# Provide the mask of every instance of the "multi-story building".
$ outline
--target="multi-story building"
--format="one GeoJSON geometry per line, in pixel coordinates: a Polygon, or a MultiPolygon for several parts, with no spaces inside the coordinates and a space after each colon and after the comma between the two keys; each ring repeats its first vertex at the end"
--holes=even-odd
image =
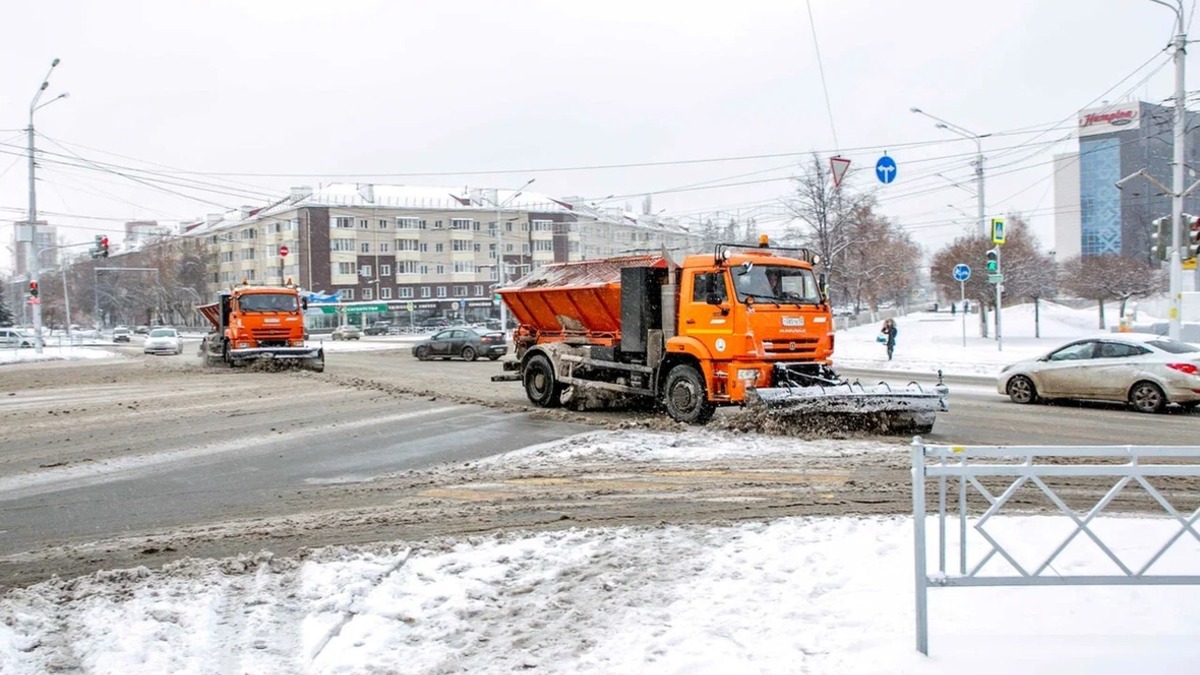
{"type": "MultiPolygon", "coordinates": [[[[1088,256],[1110,254],[1150,258],[1152,220],[1171,213],[1170,196],[1153,183],[1143,178],[1128,181],[1121,190],[1116,187],[1117,181],[1143,169],[1167,187],[1172,185],[1171,163],[1173,154],[1172,108],[1145,102],[1131,102],[1082,111],[1079,118],[1079,151],[1054,157],[1055,215],[1055,249],[1060,261],[1076,255],[1088,256]]],[[[1188,112],[1185,161],[1188,167],[1198,167],[1197,126],[1200,116],[1188,112]]],[[[1185,197],[1184,212],[1200,213],[1200,193],[1185,197]]],[[[1185,171],[1185,183],[1190,184],[1200,177],[1193,168],[1185,171]]]]}
{"type": "Polygon", "coordinates": [[[318,188],[294,187],[290,195],[266,207],[216,215],[185,227],[184,236],[205,238],[209,245],[213,283],[220,288],[245,281],[273,284],[291,280],[304,288],[325,294],[338,293],[343,301],[371,301],[380,306],[378,313],[415,321],[432,314],[478,319],[497,312],[492,292],[498,281],[509,281],[547,263],[665,249],[681,254],[696,251],[697,238],[672,222],[610,210],[597,210],[532,192],[375,185],[333,184],[318,188]]]}

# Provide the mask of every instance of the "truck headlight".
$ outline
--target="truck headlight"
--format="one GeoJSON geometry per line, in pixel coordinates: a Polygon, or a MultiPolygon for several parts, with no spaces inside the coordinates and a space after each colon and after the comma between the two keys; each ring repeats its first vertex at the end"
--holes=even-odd
{"type": "Polygon", "coordinates": [[[759,377],[759,371],[756,369],[738,369],[736,375],[737,379],[747,384],[755,384],[759,377]]]}
{"type": "Polygon", "coordinates": [[[304,344],[304,340],[292,340],[291,342],[291,346],[296,347],[303,347],[305,343],[304,344]]]}
{"type": "Polygon", "coordinates": [[[239,349],[245,349],[250,348],[250,343],[248,342],[237,342],[236,344],[236,348],[239,349]]]}

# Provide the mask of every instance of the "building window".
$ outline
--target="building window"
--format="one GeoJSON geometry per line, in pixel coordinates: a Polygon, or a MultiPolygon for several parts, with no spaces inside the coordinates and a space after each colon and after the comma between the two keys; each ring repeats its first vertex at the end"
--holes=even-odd
{"type": "Polygon", "coordinates": [[[369,288],[363,289],[362,298],[364,300],[374,300],[373,293],[373,289],[369,288]]]}
{"type": "Polygon", "coordinates": [[[257,231],[256,228],[247,228],[242,230],[240,238],[244,240],[254,239],[257,235],[257,231]]]}
{"type": "Polygon", "coordinates": [[[381,264],[380,267],[380,276],[385,278],[391,276],[391,265],[381,264]]]}
{"type": "Polygon", "coordinates": [[[456,261],[453,265],[453,271],[456,273],[472,273],[476,271],[474,263],[467,261],[456,261]]]}
{"type": "Polygon", "coordinates": [[[479,297],[483,295],[483,286],[481,285],[476,285],[474,288],[474,296],[479,297]]]}
{"type": "Polygon", "coordinates": [[[349,217],[334,217],[334,225],[335,229],[353,229],[353,219],[349,217]]]}
{"type": "Polygon", "coordinates": [[[378,222],[378,228],[382,230],[384,229],[388,229],[389,225],[389,221],[385,219],[380,219],[378,222]]]}
{"type": "Polygon", "coordinates": [[[390,244],[385,242],[380,242],[378,245],[378,253],[390,253],[390,244]]]}
{"type": "Polygon", "coordinates": [[[361,242],[360,245],[360,253],[370,253],[370,242],[361,242]]]}
{"type": "Polygon", "coordinates": [[[399,287],[398,290],[398,298],[413,298],[413,289],[410,287],[399,287]]]}
{"type": "Polygon", "coordinates": [[[421,287],[421,298],[427,298],[431,297],[430,287],[421,287]]]}
{"type": "Polygon", "coordinates": [[[336,267],[336,274],[343,275],[355,274],[354,263],[350,262],[339,262],[335,263],[336,267]]]}
{"type": "Polygon", "coordinates": [[[369,229],[369,219],[359,219],[359,229],[369,229]]]}
{"type": "Polygon", "coordinates": [[[551,231],[553,223],[549,220],[533,220],[532,223],[534,231],[551,231]]]}
{"type": "Polygon", "coordinates": [[[419,243],[416,239],[397,239],[395,242],[397,252],[404,251],[416,251],[420,250],[419,243]]]}
{"type": "Polygon", "coordinates": [[[451,220],[451,228],[455,230],[471,230],[473,219],[460,219],[456,218],[451,220]]]}
{"type": "Polygon", "coordinates": [[[444,244],[442,243],[437,243],[435,246],[435,252],[440,253],[444,252],[444,244]]]}
{"type": "Polygon", "coordinates": [[[453,286],[453,295],[456,297],[465,297],[468,295],[467,291],[467,287],[463,286],[453,286]]]}
{"type": "Polygon", "coordinates": [[[250,268],[243,271],[243,278],[249,280],[256,280],[255,274],[255,270],[252,268],[250,268]]]}
{"type": "Polygon", "coordinates": [[[380,299],[388,300],[392,298],[392,291],[391,287],[380,287],[380,299]]]}
{"type": "Polygon", "coordinates": [[[436,296],[439,298],[443,298],[447,297],[447,292],[445,286],[438,286],[436,289],[436,296]]]}
{"type": "Polygon", "coordinates": [[[436,274],[441,275],[445,273],[445,268],[443,264],[437,264],[436,267],[436,274]]]}
{"type": "Polygon", "coordinates": [[[359,271],[360,276],[367,278],[372,278],[372,265],[361,265],[359,271]]]}
{"type": "Polygon", "coordinates": [[[355,298],[355,289],[351,288],[342,289],[342,294],[341,296],[343,300],[348,300],[353,301],[355,298]]]}
{"type": "Polygon", "coordinates": [[[331,240],[331,251],[338,252],[354,252],[354,239],[349,239],[335,238],[331,240]]]}
{"type": "Polygon", "coordinates": [[[242,249],[241,256],[241,260],[253,260],[255,257],[255,252],[253,248],[242,249]]]}
{"type": "Polygon", "coordinates": [[[419,244],[419,251],[423,253],[428,252],[428,247],[426,243],[423,242],[419,244]]]}
{"type": "Polygon", "coordinates": [[[397,275],[402,275],[417,274],[419,271],[419,263],[416,261],[397,261],[397,275]]]}
{"type": "Polygon", "coordinates": [[[465,240],[459,240],[457,239],[452,241],[452,250],[458,252],[469,251],[473,250],[472,242],[465,240]]]}
{"type": "Polygon", "coordinates": [[[549,251],[553,250],[552,241],[546,240],[538,240],[534,242],[535,250],[538,251],[549,251]]]}

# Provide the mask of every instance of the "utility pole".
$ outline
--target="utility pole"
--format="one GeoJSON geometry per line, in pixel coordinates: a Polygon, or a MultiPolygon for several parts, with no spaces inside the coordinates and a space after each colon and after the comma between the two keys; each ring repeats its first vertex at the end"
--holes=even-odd
{"type": "MultiPolygon", "coordinates": [[[[1179,7],[1167,6],[1177,13],[1177,32],[1174,41],[1175,90],[1172,197],[1172,235],[1171,256],[1169,264],[1169,292],[1170,296],[1169,315],[1169,336],[1174,339],[1181,339],[1182,259],[1181,253],[1183,225],[1182,220],[1184,191],[1185,131],[1186,126],[1185,83],[1186,36],[1182,4],[1182,0],[1178,0],[1179,7]]],[[[1158,0],[1154,0],[1160,4],[1166,4],[1158,0]]]]}
{"type": "MultiPolygon", "coordinates": [[[[66,92],[45,103],[37,105],[42,93],[48,86],[48,80],[53,70],[60,62],[59,58],[54,58],[47,74],[31,102],[29,112],[29,124],[27,128],[29,188],[28,203],[28,219],[29,235],[27,260],[31,284],[36,284],[38,280],[38,268],[36,235],[37,225],[36,191],[35,184],[35,136],[33,120],[35,111],[55,101],[67,97],[66,92]]],[[[35,334],[36,353],[43,354],[42,318],[41,313],[40,298],[34,298],[35,302],[32,306],[32,315],[35,334]]]]}

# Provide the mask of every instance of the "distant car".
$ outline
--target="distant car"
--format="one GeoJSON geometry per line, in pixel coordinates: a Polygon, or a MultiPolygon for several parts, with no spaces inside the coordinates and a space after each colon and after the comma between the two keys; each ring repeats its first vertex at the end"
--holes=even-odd
{"type": "Polygon", "coordinates": [[[31,333],[27,333],[17,328],[0,328],[0,347],[17,348],[31,348],[35,346],[36,337],[31,333]]]}
{"type": "Polygon", "coordinates": [[[1156,413],[1173,403],[1191,409],[1200,404],[1200,347],[1163,336],[1127,333],[1071,341],[1037,359],[1019,362],[1005,367],[998,377],[997,390],[1021,404],[1057,399],[1111,401],[1127,403],[1140,412],[1156,413]]]}
{"type": "Polygon", "coordinates": [[[364,334],[370,336],[386,335],[389,333],[391,326],[391,322],[387,321],[375,321],[372,325],[365,329],[364,334]]]}
{"type": "Polygon", "coordinates": [[[140,335],[145,335],[149,334],[150,330],[150,326],[140,325],[134,329],[134,333],[140,335]]]}
{"type": "Polygon", "coordinates": [[[418,324],[419,327],[424,328],[442,328],[450,326],[450,321],[442,317],[431,317],[421,320],[418,324]]]}
{"type": "Polygon", "coordinates": [[[339,326],[332,331],[332,340],[359,340],[363,334],[358,327],[347,324],[339,326]]]}
{"type": "Polygon", "coordinates": [[[419,360],[427,360],[433,358],[448,359],[456,356],[470,362],[481,356],[494,361],[505,355],[508,350],[503,333],[498,331],[482,331],[466,327],[454,327],[442,330],[414,345],[412,354],[419,360]]]}
{"type": "Polygon", "coordinates": [[[130,342],[131,331],[128,327],[122,326],[118,326],[113,329],[113,342],[130,342]]]}
{"type": "Polygon", "coordinates": [[[160,353],[165,353],[177,355],[183,352],[182,340],[177,331],[173,328],[156,327],[149,332],[145,341],[143,350],[145,354],[160,353]]]}

